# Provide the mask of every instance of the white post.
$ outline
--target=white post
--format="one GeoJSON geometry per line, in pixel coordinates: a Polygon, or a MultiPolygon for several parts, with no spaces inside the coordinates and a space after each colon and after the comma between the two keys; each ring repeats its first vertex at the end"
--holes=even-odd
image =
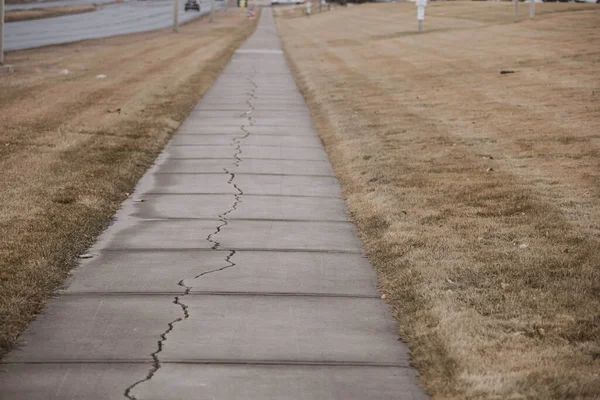
{"type": "Polygon", "coordinates": [[[427,0],[416,0],[417,12],[418,28],[418,32],[422,32],[422,24],[424,19],[425,13],[425,8],[427,4],[427,0]]]}
{"type": "Polygon", "coordinates": [[[179,4],[179,0],[173,0],[173,32],[177,33],[178,31],[178,20],[179,4]]]}
{"type": "Polygon", "coordinates": [[[530,19],[534,19],[535,13],[535,2],[534,0],[530,0],[529,15],[530,19]]]}
{"type": "Polygon", "coordinates": [[[211,4],[210,17],[210,22],[213,22],[214,20],[214,14],[215,4],[215,0],[211,0],[211,4]]]}
{"type": "Polygon", "coordinates": [[[0,65],[4,65],[4,38],[3,34],[4,24],[4,0],[0,0],[0,65]]]}

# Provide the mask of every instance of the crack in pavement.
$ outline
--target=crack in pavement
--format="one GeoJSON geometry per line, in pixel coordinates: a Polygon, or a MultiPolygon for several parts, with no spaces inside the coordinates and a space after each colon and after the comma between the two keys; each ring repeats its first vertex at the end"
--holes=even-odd
{"type": "Polygon", "coordinates": [[[176,296],[174,303],[181,305],[184,310],[184,318],[178,318],[168,323],[168,329],[160,335],[160,340],[156,343],[158,343],[157,350],[150,354],[153,360],[152,367],[145,378],[140,380],[129,386],[126,390],[124,394],[127,398],[132,400],[136,400],[136,397],[131,393],[134,388],[140,384],[144,382],[149,381],[160,368],[160,360],[158,355],[163,349],[163,343],[167,340],[167,336],[174,328],[175,323],[179,322],[188,317],[187,307],[180,303],[179,302],[179,296],[176,296]]]}
{"type": "MultiPolygon", "coordinates": [[[[161,367],[161,362],[159,356],[163,349],[167,336],[174,329],[174,325],[191,317],[188,310],[189,306],[182,302],[181,298],[189,295],[193,287],[185,284],[185,279],[181,279],[177,284],[184,289],[181,295],[175,296],[173,303],[181,307],[183,317],[179,317],[168,323],[167,328],[161,335],[157,343],[157,350],[150,354],[153,360],[152,367],[145,378],[135,382],[126,389],[124,393],[125,397],[131,400],[138,400],[132,392],[137,386],[152,379],[153,377],[161,367]]],[[[234,202],[230,208],[216,217],[222,222],[217,226],[213,232],[206,237],[207,241],[212,244],[211,250],[218,250],[221,244],[215,238],[228,223],[227,216],[235,210],[242,201],[243,192],[234,181],[236,175],[227,168],[223,168],[224,172],[230,176],[227,183],[233,186],[237,191],[234,195],[234,202]]],[[[235,151],[234,156],[235,160],[234,165],[236,168],[240,166],[242,152],[241,145],[241,141],[249,136],[251,132],[247,130],[244,124],[240,128],[244,135],[232,138],[232,143],[235,147],[235,151]]],[[[248,118],[248,126],[253,126],[254,124],[250,114],[255,110],[252,100],[256,99],[256,88],[258,87],[252,78],[247,78],[254,87],[247,94],[250,98],[246,102],[251,109],[240,116],[248,118]]],[[[217,272],[236,266],[232,259],[237,250],[231,250],[224,260],[228,265],[201,273],[193,277],[194,280],[206,275],[217,272]]],[[[254,69],[253,74],[257,73],[254,69]]]]}

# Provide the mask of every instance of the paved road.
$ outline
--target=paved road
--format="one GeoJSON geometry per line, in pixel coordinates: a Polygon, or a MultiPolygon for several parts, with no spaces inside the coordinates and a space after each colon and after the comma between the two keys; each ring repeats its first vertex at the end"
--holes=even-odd
{"type": "MultiPolygon", "coordinates": [[[[11,50],[22,49],[69,42],[158,29],[170,26],[172,22],[173,9],[172,2],[168,0],[161,1],[130,1],[126,3],[103,6],[102,8],[94,12],[53,18],[9,23],[5,24],[5,50],[11,50]]],[[[201,14],[194,11],[184,12],[184,1],[180,0],[179,22],[188,21],[210,11],[210,0],[201,0],[201,14]]],[[[216,0],[214,8],[219,9],[224,6],[224,1],[216,0]]]]}
{"type": "Polygon", "coordinates": [[[21,339],[21,346],[6,357],[0,371],[0,399],[138,399],[171,400],[194,399],[244,400],[286,399],[291,400],[418,400],[426,398],[409,363],[408,351],[398,338],[396,325],[376,288],[376,278],[347,217],[339,186],[279,46],[271,14],[267,8],[259,27],[191,114],[117,216],[116,220],[90,252],[96,256],[82,264],[65,290],[30,327],[21,339]]]}

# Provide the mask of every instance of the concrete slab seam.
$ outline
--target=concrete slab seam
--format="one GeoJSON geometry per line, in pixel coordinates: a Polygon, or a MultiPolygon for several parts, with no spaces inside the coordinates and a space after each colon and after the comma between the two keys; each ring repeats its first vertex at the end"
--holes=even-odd
{"type": "MultiPolygon", "coordinates": [[[[327,361],[309,360],[305,361],[287,360],[230,360],[208,359],[170,359],[172,360],[161,361],[161,364],[209,365],[229,365],[234,366],[238,365],[259,366],[312,366],[349,367],[393,368],[400,368],[413,369],[410,365],[404,363],[400,363],[341,361],[327,361]]],[[[86,360],[54,359],[53,360],[33,361],[0,362],[0,365],[48,365],[57,364],[78,365],[101,364],[149,364],[149,361],[141,359],[94,359],[86,360]]]]}
{"type": "MultiPolygon", "coordinates": [[[[323,146],[318,146],[296,145],[279,145],[275,144],[273,145],[261,144],[261,147],[266,148],[273,148],[296,149],[321,149],[323,146]]],[[[191,148],[220,147],[224,145],[220,144],[210,144],[205,143],[201,144],[174,144],[170,146],[175,147],[191,147],[191,148]]]]}
{"type": "MultiPolygon", "coordinates": [[[[335,175],[331,174],[326,175],[324,174],[304,174],[306,173],[299,174],[287,173],[289,174],[279,173],[249,173],[239,172],[236,174],[240,175],[263,176],[285,177],[289,176],[298,177],[312,177],[331,178],[335,178],[335,175]]],[[[214,174],[214,172],[158,172],[154,175],[210,175],[214,174]]]]}
{"type": "MultiPolygon", "coordinates": [[[[296,222],[310,224],[317,224],[325,222],[325,223],[345,225],[352,225],[351,221],[346,221],[330,219],[324,219],[316,220],[312,219],[290,218],[260,218],[242,217],[240,218],[232,218],[227,220],[228,222],[233,221],[262,222],[283,222],[292,223],[296,222]]],[[[144,222],[169,221],[220,221],[220,218],[200,217],[173,217],[169,216],[167,217],[159,216],[157,217],[153,217],[144,221],[144,222]]],[[[220,248],[220,242],[218,247],[211,250],[216,250],[220,248]]],[[[204,194],[199,194],[196,196],[207,196],[204,194]]]]}
{"type": "MultiPolygon", "coordinates": [[[[334,254],[358,254],[362,255],[364,254],[362,250],[347,250],[339,249],[333,250],[315,249],[279,248],[275,249],[271,248],[266,248],[250,247],[246,248],[238,247],[234,251],[255,252],[291,253],[311,253],[334,254]]],[[[134,248],[118,248],[114,249],[108,248],[103,249],[103,252],[127,252],[131,251],[142,252],[169,252],[192,251],[222,251],[229,252],[235,249],[213,249],[202,247],[173,247],[156,249],[156,247],[136,247],[134,248]]]]}
{"type": "MultiPolygon", "coordinates": [[[[192,297],[205,296],[230,296],[275,297],[308,297],[331,298],[345,298],[368,299],[379,299],[380,295],[354,294],[333,293],[313,292],[260,292],[238,291],[195,291],[187,294],[192,297]]],[[[77,297],[117,297],[150,296],[159,296],[170,297],[179,295],[179,292],[159,292],[155,291],[135,292],[117,292],[95,291],[88,291],[74,292],[61,292],[60,296],[77,297]]],[[[230,267],[226,266],[218,269],[207,271],[193,278],[195,279],[207,274],[218,272],[230,267]]]]}
{"type": "MultiPolygon", "coordinates": [[[[201,195],[205,194],[210,195],[229,195],[232,193],[226,193],[214,192],[210,193],[190,192],[179,192],[175,193],[169,192],[164,192],[150,191],[145,194],[152,195],[161,195],[178,196],[201,195]]],[[[274,197],[281,197],[304,198],[322,198],[339,199],[343,199],[343,197],[330,195],[309,195],[287,194],[270,194],[267,196],[274,197]]],[[[244,196],[266,196],[263,194],[249,194],[245,193],[244,196]]]]}
{"type": "MultiPolygon", "coordinates": [[[[171,156],[168,160],[228,160],[235,159],[232,157],[177,157],[171,156]]],[[[256,157],[246,158],[252,160],[260,160],[281,161],[289,161],[289,158],[278,158],[256,157]]],[[[323,162],[326,160],[320,159],[296,158],[295,161],[302,161],[319,162],[323,162]]]]}

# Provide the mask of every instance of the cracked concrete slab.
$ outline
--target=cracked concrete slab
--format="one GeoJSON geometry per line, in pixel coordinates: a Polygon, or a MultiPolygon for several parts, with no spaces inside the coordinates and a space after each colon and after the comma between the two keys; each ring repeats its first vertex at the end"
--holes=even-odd
{"type": "Polygon", "coordinates": [[[376,279],[374,272],[366,259],[357,255],[340,253],[336,254],[303,252],[288,253],[284,252],[238,251],[231,259],[237,266],[219,272],[203,275],[200,280],[193,277],[221,268],[226,251],[203,251],[189,250],[178,252],[175,258],[172,251],[121,251],[105,252],[90,260],[85,260],[80,267],[75,270],[64,293],[125,293],[133,290],[143,293],[174,293],[182,291],[182,287],[173,276],[182,277],[184,286],[192,288],[191,293],[205,292],[262,293],[273,293],[296,294],[300,293],[369,296],[377,296],[376,279]]]}
{"type": "MultiPolygon", "coordinates": [[[[292,101],[303,101],[302,95],[298,92],[289,92],[290,83],[280,82],[265,80],[261,80],[254,78],[257,82],[249,82],[249,85],[243,84],[229,85],[225,82],[219,85],[219,93],[215,92],[208,93],[204,98],[205,103],[227,99],[243,99],[245,95],[251,92],[252,98],[261,101],[286,99],[292,101]],[[279,90],[274,90],[276,88],[279,90]]],[[[230,75],[244,74],[248,74],[248,71],[237,71],[233,70],[229,70],[229,75],[233,80],[235,77],[230,75]]],[[[234,56],[234,63],[236,58],[242,58],[244,57],[234,56]]]]}
{"type": "Polygon", "coordinates": [[[377,299],[370,298],[291,296],[215,296],[188,296],[184,299],[191,317],[170,334],[168,346],[162,352],[161,359],[165,361],[183,361],[195,359],[229,361],[259,361],[363,363],[408,366],[408,359],[405,347],[399,342],[395,323],[389,315],[386,304],[377,299]]]}
{"type": "MultiPolygon", "coordinates": [[[[277,159],[318,161],[323,160],[327,160],[327,156],[325,152],[322,148],[308,147],[273,147],[245,145],[241,157],[244,159],[277,159]]],[[[167,157],[175,159],[191,159],[214,158],[232,158],[234,153],[231,145],[216,145],[212,146],[169,146],[165,151],[167,157]]]]}
{"type": "Polygon", "coordinates": [[[294,175],[310,175],[333,176],[335,175],[330,163],[326,160],[313,160],[309,161],[301,160],[269,160],[247,159],[237,167],[233,169],[233,172],[247,174],[271,174],[294,175]]]}
{"type": "Polygon", "coordinates": [[[418,386],[414,372],[408,368],[345,366],[325,366],[221,365],[210,366],[206,365],[166,364],[150,383],[135,392],[141,398],[151,400],[178,400],[184,398],[194,398],[199,393],[203,393],[207,399],[234,400],[276,399],[287,400],[295,399],[310,400],[340,399],[347,400],[422,400],[426,398],[418,386]],[[181,388],[175,393],[168,384],[174,380],[181,382],[181,388]]]}
{"type": "MultiPolygon", "coordinates": [[[[189,119],[182,124],[178,131],[178,135],[195,135],[210,134],[208,135],[221,134],[238,135],[240,131],[241,126],[228,126],[200,125],[196,124],[194,120],[189,119]]],[[[315,130],[311,127],[301,127],[295,126],[291,127],[265,126],[258,128],[249,124],[247,125],[243,125],[244,129],[252,135],[269,135],[302,136],[308,135],[314,137],[316,134],[315,130]]]]}
{"type": "MultiPolygon", "coordinates": [[[[238,220],[231,220],[225,225],[221,226],[218,235],[220,249],[243,250],[300,250],[348,252],[361,253],[361,247],[355,235],[352,224],[345,222],[252,221],[238,220]]],[[[116,250],[121,249],[209,249],[214,245],[205,238],[215,232],[215,226],[219,226],[219,220],[171,220],[140,220],[115,233],[107,246],[108,249],[116,250]]]]}
{"type": "MultiPolygon", "coordinates": [[[[385,303],[371,298],[288,296],[261,296],[187,295],[184,300],[190,317],[170,332],[168,342],[161,352],[161,361],[263,361],[361,363],[408,366],[408,360],[404,346],[398,342],[395,324],[389,315],[385,303]]],[[[22,336],[27,346],[8,355],[5,362],[51,362],[103,360],[107,361],[132,360],[143,361],[146,355],[154,350],[156,341],[167,322],[175,320],[179,316],[178,307],[166,296],[91,296],[65,295],[54,301],[48,312],[32,323],[32,328],[22,336]],[[43,323],[44,329],[34,329],[43,323]]]]}
{"type": "MultiPolygon", "coordinates": [[[[262,126],[275,127],[307,127],[309,128],[313,126],[309,118],[305,118],[293,120],[284,117],[278,118],[261,117],[252,119],[253,126],[258,127],[262,126]]],[[[237,127],[246,120],[238,117],[207,118],[203,118],[199,116],[195,116],[193,111],[190,119],[186,122],[192,124],[188,121],[194,121],[193,125],[200,128],[204,127],[221,126],[237,127]]]]}
{"type": "MultiPolygon", "coordinates": [[[[267,135],[251,136],[244,138],[244,145],[248,146],[303,147],[312,147],[322,149],[322,145],[320,139],[316,136],[301,136],[267,135]]],[[[241,135],[228,135],[217,134],[213,135],[176,135],[171,142],[171,146],[204,145],[225,145],[229,146],[234,138],[241,135]]]]}
{"type": "MultiPolygon", "coordinates": [[[[223,264],[224,252],[214,252],[189,250],[178,252],[175,258],[172,251],[115,251],[103,252],[91,259],[84,260],[69,279],[66,288],[60,293],[125,293],[129,292],[146,293],[178,293],[184,290],[177,280],[172,277],[192,278],[200,274],[220,268],[223,264]]],[[[237,258],[243,258],[240,253],[237,258]]]]}
{"type": "MultiPolygon", "coordinates": [[[[139,399],[154,400],[168,400],[197,399],[201,392],[202,398],[226,400],[287,399],[318,400],[328,399],[365,400],[418,400],[425,399],[415,381],[414,373],[411,369],[394,367],[262,365],[211,365],[165,364],[149,383],[136,389],[134,393],[139,399]],[[177,388],[173,386],[173,382],[178,382],[177,388]],[[294,397],[299,393],[303,397],[294,397]]],[[[70,364],[6,365],[1,367],[7,371],[0,374],[0,391],[6,399],[39,400],[90,399],[99,400],[113,400],[122,396],[122,386],[145,373],[148,367],[142,364],[108,364],[68,363],[70,364]],[[36,379],[21,379],[28,374],[36,379]]]]}
{"type": "Polygon", "coordinates": [[[91,363],[51,363],[47,364],[8,364],[0,365],[0,398],[8,400],[108,400],[123,398],[123,388],[128,386],[130,382],[147,373],[150,365],[126,363],[121,364],[91,363]]]}
{"type": "Polygon", "coordinates": [[[291,257],[289,253],[277,252],[249,252],[239,251],[231,258],[236,264],[236,268],[229,268],[220,272],[203,276],[202,279],[184,279],[184,285],[191,287],[191,293],[212,292],[318,294],[353,296],[377,296],[376,281],[375,275],[367,260],[362,257],[350,254],[337,254],[296,252],[291,257]]]}
{"type": "Polygon", "coordinates": [[[325,160],[315,161],[293,160],[276,160],[246,159],[236,167],[234,159],[207,159],[167,160],[162,162],[160,166],[160,173],[223,173],[223,168],[227,168],[231,173],[250,174],[312,175],[329,176],[334,177],[334,172],[329,162],[325,160]]]}
{"type": "Polygon", "coordinates": [[[168,295],[152,296],[78,296],[64,295],[50,301],[45,312],[41,313],[20,338],[19,347],[4,357],[4,362],[50,362],[73,361],[149,361],[149,354],[156,349],[157,340],[169,322],[179,315],[180,307],[173,303],[173,297],[168,295]]]}
{"type": "Polygon", "coordinates": [[[223,400],[310,399],[426,399],[409,364],[408,350],[398,339],[398,330],[385,302],[379,298],[376,277],[345,214],[341,190],[281,51],[270,10],[265,8],[257,30],[232,59],[220,78],[214,83],[115,216],[115,221],[89,250],[93,257],[82,261],[57,298],[52,300],[19,340],[18,348],[6,356],[0,367],[0,398],[25,400],[38,399],[161,399],[215,398],[223,400]]]}
{"type": "MultiPolygon", "coordinates": [[[[238,187],[243,187],[244,193],[252,195],[297,196],[308,196],[341,197],[341,191],[335,178],[324,176],[261,175],[241,174],[235,176],[234,180],[238,187]]],[[[226,174],[155,174],[151,193],[208,194],[237,193],[234,188],[225,186],[228,178],[226,174]]]]}
{"type": "MultiPolygon", "coordinates": [[[[203,111],[220,110],[218,111],[231,110],[245,112],[249,110],[249,106],[245,100],[239,101],[232,101],[223,100],[219,101],[213,101],[209,103],[199,103],[194,109],[199,111],[203,111]]],[[[254,101],[253,104],[254,109],[259,110],[267,111],[306,110],[306,106],[303,100],[293,101],[289,101],[283,102],[277,102],[277,104],[272,104],[274,103],[265,101],[259,102],[254,101]]]]}
{"type": "Polygon", "coordinates": [[[306,110],[306,105],[303,98],[300,96],[289,97],[259,96],[255,91],[249,92],[252,96],[252,105],[248,105],[248,94],[244,93],[240,96],[230,95],[216,97],[214,96],[205,96],[204,101],[198,104],[194,110],[202,111],[208,107],[219,110],[225,105],[234,105],[237,107],[242,106],[244,111],[254,109],[263,109],[267,110],[271,109],[288,110],[306,110]]]}
{"type": "Polygon", "coordinates": [[[266,111],[256,110],[249,110],[246,112],[214,110],[207,111],[201,110],[194,110],[190,117],[195,118],[210,119],[235,118],[239,118],[245,121],[249,117],[261,120],[264,118],[269,120],[273,118],[277,120],[284,118],[290,121],[299,118],[310,118],[310,113],[305,109],[300,109],[296,110],[270,110],[266,111]]]}
{"type": "MultiPolygon", "coordinates": [[[[243,201],[237,205],[236,209],[228,214],[228,220],[241,219],[296,220],[319,221],[349,221],[345,211],[345,204],[343,199],[319,197],[259,196],[244,196],[243,201]]],[[[223,212],[223,205],[234,201],[233,195],[147,195],[144,202],[135,203],[135,211],[133,215],[139,218],[214,218],[223,212]]]]}

